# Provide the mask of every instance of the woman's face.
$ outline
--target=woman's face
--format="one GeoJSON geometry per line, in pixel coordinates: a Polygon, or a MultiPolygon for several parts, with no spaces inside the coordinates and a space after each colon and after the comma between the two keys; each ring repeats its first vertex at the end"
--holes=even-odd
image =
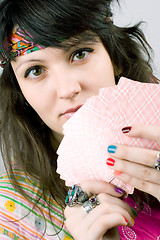
{"type": "Polygon", "coordinates": [[[63,125],[86,101],[90,97],[98,94],[100,88],[107,87],[115,85],[115,80],[113,67],[109,56],[102,43],[100,42],[96,42],[92,44],[80,44],[67,50],[55,48],[47,48],[22,56],[16,58],[16,61],[12,61],[12,66],[21,89],[26,99],[46,124],[50,128],[55,132],[62,135],[63,125]]]}

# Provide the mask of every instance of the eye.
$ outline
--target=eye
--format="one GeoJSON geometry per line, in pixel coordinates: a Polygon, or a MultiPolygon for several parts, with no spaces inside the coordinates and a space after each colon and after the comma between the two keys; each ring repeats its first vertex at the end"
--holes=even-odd
{"type": "Polygon", "coordinates": [[[72,61],[80,61],[86,59],[88,57],[89,53],[93,52],[94,50],[90,48],[82,48],[84,49],[79,49],[75,51],[72,55],[72,61]]]}
{"type": "Polygon", "coordinates": [[[24,77],[27,78],[27,77],[32,78],[37,78],[41,76],[45,71],[45,69],[41,66],[37,66],[39,65],[35,66],[34,66],[28,69],[25,73],[24,77]]]}

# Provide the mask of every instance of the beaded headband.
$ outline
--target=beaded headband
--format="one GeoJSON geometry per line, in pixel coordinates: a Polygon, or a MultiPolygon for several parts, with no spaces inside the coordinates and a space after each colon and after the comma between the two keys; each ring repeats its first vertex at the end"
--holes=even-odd
{"type": "MultiPolygon", "coordinates": [[[[17,29],[12,32],[10,37],[7,41],[8,49],[12,57],[15,57],[25,55],[38,50],[44,49],[45,47],[41,45],[33,43],[31,39],[31,36],[27,33],[28,35],[25,34],[23,30],[19,27],[17,29]]],[[[1,58],[0,66],[3,68],[7,62],[11,61],[5,56],[4,55],[0,50],[1,58]]]]}

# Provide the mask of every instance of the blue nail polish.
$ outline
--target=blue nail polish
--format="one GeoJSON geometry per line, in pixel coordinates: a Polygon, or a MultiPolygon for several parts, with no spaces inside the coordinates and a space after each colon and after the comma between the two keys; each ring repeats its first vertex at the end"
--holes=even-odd
{"type": "Polygon", "coordinates": [[[107,149],[109,153],[115,153],[117,148],[116,146],[112,145],[110,145],[110,147],[109,145],[107,149]]]}

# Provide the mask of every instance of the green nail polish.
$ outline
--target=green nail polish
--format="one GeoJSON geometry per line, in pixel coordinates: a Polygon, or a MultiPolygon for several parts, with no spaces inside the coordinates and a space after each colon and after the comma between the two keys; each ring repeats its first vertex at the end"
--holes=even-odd
{"type": "Polygon", "coordinates": [[[136,210],[132,208],[132,212],[135,218],[136,216],[137,218],[137,214],[138,215],[136,210]]]}

